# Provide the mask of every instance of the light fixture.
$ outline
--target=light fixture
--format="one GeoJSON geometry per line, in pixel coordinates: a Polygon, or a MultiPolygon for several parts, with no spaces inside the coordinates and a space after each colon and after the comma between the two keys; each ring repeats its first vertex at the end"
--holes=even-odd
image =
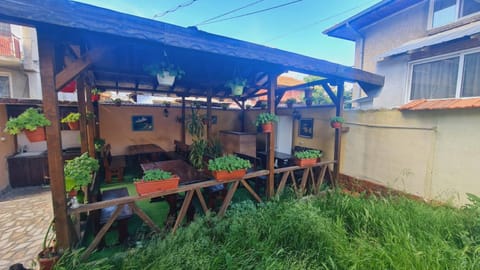
{"type": "Polygon", "coordinates": [[[163,111],[163,114],[165,118],[168,118],[169,114],[168,108],[167,110],[166,107],[163,111]]]}

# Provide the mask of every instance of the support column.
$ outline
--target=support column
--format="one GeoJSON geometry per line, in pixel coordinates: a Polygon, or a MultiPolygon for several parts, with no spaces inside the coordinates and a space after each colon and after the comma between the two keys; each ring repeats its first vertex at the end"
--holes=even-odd
{"type": "Polygon", "coordinates": [[[81,76],[77,81],[77,89],[78,109],[80,114],[80,118],[79,122],[80,126],[80,131],[81,149],[81,153],[84,153],[88,151],[87,132],[86,107],[86,103],[84,78],[81,76]]]}
{"type": "Polygon", "coordinates": [[[186,132],[185,123],[186,111],[185,96],[182,96],[182,100],[181,117],[181,142],[184,144],[186,144],[186,132]]]}
{"type": "Polygon", "coordinates": [[[245,100],[242,100],[241,107],[241,132],[245,132],[245,121],[246,113],[245,100]]]}
{"type": "MultiPolygon", "coordinates": [[[[96,125],[96,119],[92,119],[87,121],[87,134],[88,148],[88,152],[90,157],[95,157],[95,150],[94,141],[96,125]]],[[[94,109],[93,104],[90,98],[86,98],[86,108],[87,112],[89,112],[94,113],[94,109]]],[[[86,87],[86,95],[87,97],[91,97],[91,86],[86,87]]]]}
{"type": "Polygon", "coordinates": [[[212,91],[210,88],[207,93],[207,132],[206,137],[207,141],[209,141],[211,137],[211,119],[212,115],[211,110],[212,104],[212,91]]]}
{"type": "MultiPolygon", "coordinates": [[[[341,149],[341,133],[342,135],[341,129],[335,129],[335,135],[334,156],[334,160],[336,160],[336,163],[334,165],[334,179],[332,179],[332,183],[335,187],[339,178],[340,169],[341,149]]],[[[343,116],[344,98],[344,83],[345,82],[341,81],[337,84],[337,95],[336,112],[336,116],[343,116]]]]}
{"type": "MultiPolygon", "coordinates": [[[[273,129],[271,133],[268,133],[267,138],[267,144],[268,146],[267,151],[268,155],[267,160],[267,168],[270,172],[268,178],[266,192],[267,190],[267,197],[270,198],[274,195],[274,169],[275,135],[275,129],[273,129]]],[[[270,74],[270,86],[268,90],[268,112],[274,114],[276,109],[275,102],[275,93],[277,86],[277,74],[270,74]]]]}
{"type": "Polygon", "coordinates": [[[63,166],[62,147],[60,128],[58,101],[57,94],[55,90],[55,71],[54,67],[55,59],[55,46],[54,42],[46,37],[43,31],[39,30],[39,39],[40,71],[42,87],[43,108],[45,116],[51,121],[51,125],[46,128],[48,161],[53,210],[54,212],[56,235],[56,239],[59,249],[63,251],[71,246],[71,241],[69,232],[65,186],[63,166]]]}

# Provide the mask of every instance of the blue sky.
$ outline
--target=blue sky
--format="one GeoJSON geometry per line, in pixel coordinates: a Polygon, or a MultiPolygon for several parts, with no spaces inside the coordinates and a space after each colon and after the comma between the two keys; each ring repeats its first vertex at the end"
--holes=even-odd
{"type": "Polygon", "coordinates": [[[135,1],[129,0],[75,0],[77,1],[147,18],[153,19],[156,15],[158,20],[182,26],[193,26],[213,17],[252,3],[259,2],[246,8],[220,18],[221,19],[256,11],[291,2],[293,3],[279,8],[248,16],[197,26],[200,30],[285,50],[302,54],[350,66],[353,65],[354,53],[354,43],[324,35],[322,31],[374,4],[380,0],[298,0],[294,3],[294,0],[139,0],[135,1]],[[180,5],[192,3],[185,7],[179,8],[175,11],[163,14],[167,11],[174,9],[180,5]]]}

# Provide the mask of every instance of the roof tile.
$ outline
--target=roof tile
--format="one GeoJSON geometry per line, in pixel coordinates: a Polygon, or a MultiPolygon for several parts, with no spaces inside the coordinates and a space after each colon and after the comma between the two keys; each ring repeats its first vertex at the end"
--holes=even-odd
{"type": "Polygon", "coordinates": [[[412,101],[404,105],[399,108],[401,110],[428,110],[451,109],[457,109],[476,108],[480,108],[480,98],[467,98],[463,99],[453,99],[431,100],[424,100],[426,99],[416,100],[412,101]]]}

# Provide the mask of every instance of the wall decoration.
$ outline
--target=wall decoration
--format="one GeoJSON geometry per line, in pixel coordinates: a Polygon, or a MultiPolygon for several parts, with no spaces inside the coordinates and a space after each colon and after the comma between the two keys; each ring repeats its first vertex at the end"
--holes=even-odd
{"type": "Polygon", "coordinates": [[[306,119],[300,119],[299,122],[299,127],[298,136],[300,137],[309,138],[313,138],[313,125],[314,121],[313,118],[308,118],[306,119]]]}
{"type": "Polygon", "coordinates": [[[135,131],[152,131],[153,129],[153,116],[149,115],[134,115],[136,116],[132,116],[132,130],[135,131]]]}

